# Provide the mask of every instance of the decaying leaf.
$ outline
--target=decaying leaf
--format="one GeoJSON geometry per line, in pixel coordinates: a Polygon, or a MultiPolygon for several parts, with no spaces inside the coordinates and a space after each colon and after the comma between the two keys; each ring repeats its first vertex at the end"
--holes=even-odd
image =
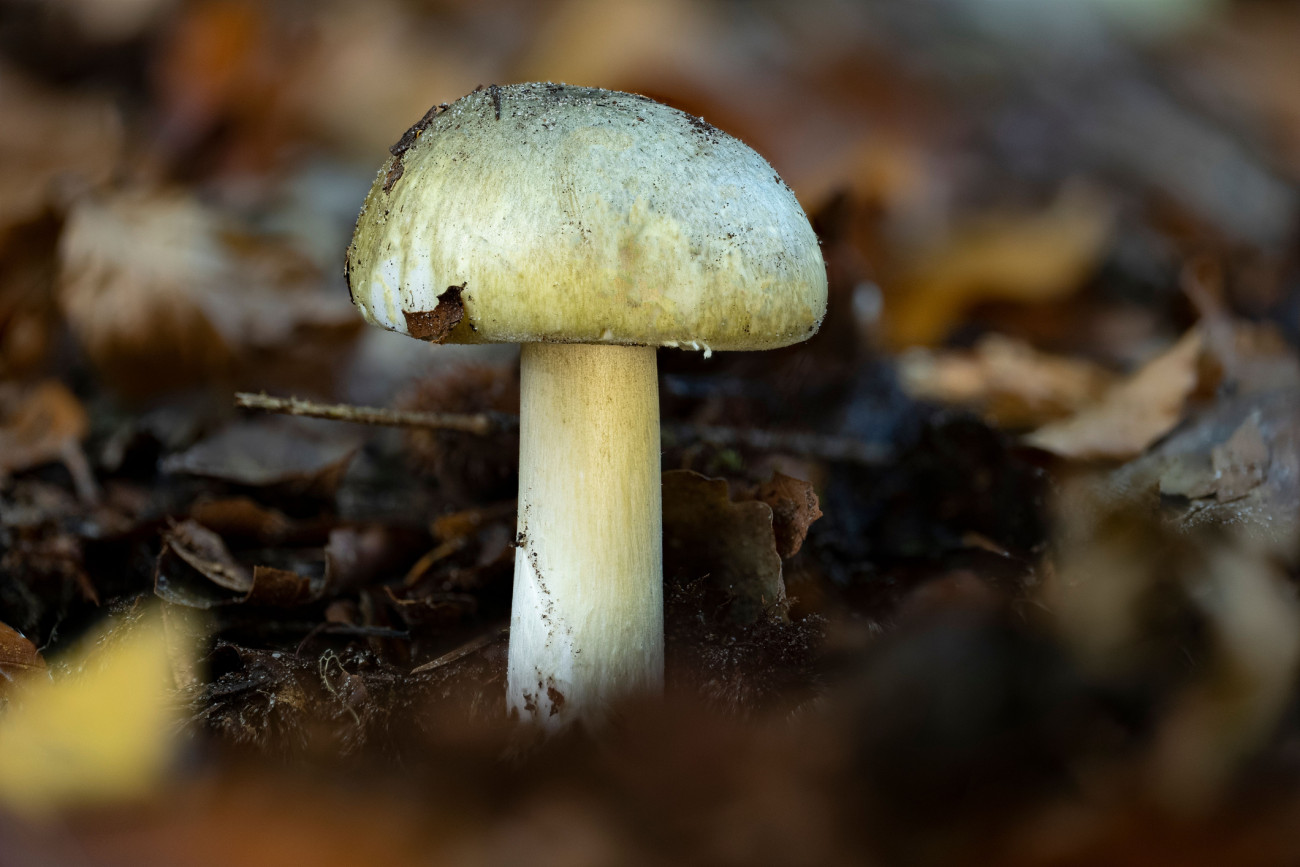
{"type": "Polygon", "coordinates": [[[1167,496],[1181,496],[1190,499],[1200,499],[1212,497],[1219,502],[1228,502],[1240,499],[1264,481],[1268,474],[1270,450],[1261,433],[1259,425],[1259,416],[1257,412],[1246,419],[1226,441],[1212,447],[1207,455],[1190,455],[1170,466],[1160,478],[1160,492],[1167,496]]]}
{"type": "Polygon", "coordinates": [[[1043,302],[1057,300],[1076,290],[1098,260],[1112,228],[1112,206],[1093,191],[1080,188],[1067,190],[1045,212],[985,220],[959,231],[944,247],[922,251],[904,271],[885,303],[886,332],[895,346],[926,345],[940,341],[974,304],[988,300],[1043,302]]]}
{"type": "Polygon", "coordinates": [[[782,559],[788,559],[799,551],[812,523],[822,516],[817,495],[811,483],[784,474],[777,471],[769,481],[760,485],[756,493],[757,500],[768,504],[772,510],[774,531],[778,553],[782,559]]]}
{"type": "Polygon", "coordinates": [[[1183,336],[1177,343],[1129,377],[1108,390],[1099,401],[1069,418],[1041,427],[1024,438],[1027,444],[1064,457],[1083,460],[1124,460],[1140,454],[1174,427],[1182,417],[1187,399],[1198,385],[1198,367],[1204,342],[1201,330],[1193,329],[1183,336]]]}
{"type": "Polygon", "coordinates": [[[9,704],[0,715],[0,803],[21,814],[43,814],[69,806],[121,801],[146,794],[162,779],[176,744],[176,705],[172,699],[172,665],[162,619],[156,611],[121,621],[68,659],[58,660],[49,678],[29,678],[11,693],[9,704]]]}
{"type": "Polygon", "coordinates": [[[900,382],[913,397],[970,407],[981,412],[992,423],[1003,428],[1026,428],[1041,425],[1075,413],[1096,402],[1116,378],[1112,374],[1089,361],[1052,355],[1038,351],[1025,342],[994,333],[981,338],[972,350],[933,350],[918,348],[903,355],[899,363],[900,382]]]}
{"type": "Polygon", "coordinates": [[[71,449],[76,448],[88,432],[89,425],[86,413],[80,402],[65,386],[55,380],[46,380],[25,391],[0,387],[0,473],[12,473],[48,463],[67,459],[71,449]]]}
{"type": "Polygon", "coordinates": [[[196,522],[210,529],[225,538],[238,538],[267,543],[279,542],[294,529],[293,521],[281,512],[259,504],[249,497],[202,498],[191,506],[190,517],[196,522]]]}
{"type": "Polygon", "coordinates": [[[214,479],[255,488],[275,489],[296,497],[332,497],[358,448],[358,441],[348,434],[305,426],[278,419],[261,419],[231,424],[182,453],[168,457],[162,464],[163,471],[214,479]]]}
{"type": "Polygon", "coordinates": [[[293,571],[269,566],[257,565],[253,569],[252,586],[242,601],[250,604],[280,607],[289,607],[311,601],[317,597],[313,582],[308,578],[293,571]]]}
{"type": "Polygon", "coordinates": [[[155,574],[155,593],[167,602],[193,608],[205,609],[239,601],[253,590],[252,572],[233,557],[219,535],[193,521],[176,523],[165,535],[163,548],[157,562],[155,574]]]}
{"type": "Polygon", "coordinates": [[[9,685],[34,671],[39,671],[45,669],[45,663],[35,645],[18,631],[0,621],[0,696],[4,695],[9,685]]]}
{"type": "Polygon", "coordinates": [[[708,575],[708,581],[730,600],[730,618],[739,623],[753,623],[768,613],[784,617],[786,600],[781,561],[774,532],[772,507],[761,501],[732,502],[724,479],[711,479],[689,470],[675,470],[663,473],[664,541],[665,574],[671,578],[698,579],[708,575]]]}

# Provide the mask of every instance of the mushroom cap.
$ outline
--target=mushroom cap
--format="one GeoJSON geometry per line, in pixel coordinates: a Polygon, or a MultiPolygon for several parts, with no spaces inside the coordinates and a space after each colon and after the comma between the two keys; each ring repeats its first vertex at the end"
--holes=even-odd
{"type": "Polygon", "coordinates": [[[489,87],[432,110],[393,146],[364,203],[347,256],[346,272],[353,301],[370,323],[434,342],[569,342],[672,346],[712,350],[772,349],[804,340],[815,332],[826,310],[826,270],[816,237],[793,192],[756,151],[704,121],[641,96],[598,89],[546,83],[489,87]]]}

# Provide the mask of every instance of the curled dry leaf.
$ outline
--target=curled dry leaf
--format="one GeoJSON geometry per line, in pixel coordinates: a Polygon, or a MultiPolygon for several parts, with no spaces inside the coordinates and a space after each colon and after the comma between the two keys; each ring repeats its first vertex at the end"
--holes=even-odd
{"type": "Polygon", "coordinates": [[[79,444],[88,432],[88,417],[80,402],[65,386],[54,380],[46,380],[25,391],[0,387],[0,473],[12,473],[52,462],[68,459],[75,449],[79,456],[79,444]]]}
{"type": "Polygon", "coordinates": [[[124,136],[120,119],[108,97],[73,95],[68,91],[48,91],[24,80],[11,68],[0,67],[0,237],[18,224],[35,219],[65,196],[106,182],[117,166],[124,136]]]}
{"type": "Polygon", "coordinates": [[[1097,401],[1115,379],[1111,373],[1086,360],[1061,357],[1038,351],[1023,341],[992,333],[981,338],[972,350],[944,350],[914,349],[900,357],[899,370],[902,386],[915,398],[965,406],[980,411],[991,423],[1003,428],[1026,428],[1042,425],[1072,414],[1097,401]]]}
{"type": "Polygon", "coordinates": [[[775,471],[771,480],[761,485],[756,492],[756,499],[769,505],[772,510],[774,531],[778,553],[782,559],[787,559],[798,553],[812,523],[822,516],[817,495],[811,483],[775,471]]]}
{"type": "Polygon", "coordinates": [[[676,470],[663,473],[664,543],[665,574],[670,578],[693,580],[708,576],[708,581],[729,600],[729,616],[737,623],[754,623],[767,613],[785,615],[786,595],[774,529],[772,508],[765,502],[730,500],[726,480],[709,478],[689,470],[676,470]]]}
{"type": "Polygon", "coordinates": [[[1082,460],[1125,460],[1140,454],[1172,429],[1182,418],[1187,400],[1199,383],[1198,369],[1204,341],[1200,329],[1193,329],[1183,336],[1177,343],[1126,379],[1110,388],[1098,402],[1069,418],[1039,428],[1024,439],[1027,444],[1064,457],[1082,460]]]}
{"type": "Polygon", "coordinates": [[[114,387],[128,396],[145,396],[172,388],[241,375],[240,362],[252,362],[252,354],[295,346],[316,333],[332,338],[338,330],[360,327],[346,297],[321,291],[316,270],[290,246],[245,233],[229,219],[184,194],[133,190],[81,201],[69,215],[60,246],[60,301],[73,332],[114,387]]]}
{"type": "Polygon", "coordinates": [[[30,672],[42,670],[46,667],[44,661],[34,644],[21,633],[0,621],[0,696],[4,695],[8,684],[18,680],[30,672]]]}
{"type": "Polygon", "coordinates": [[[207,609],[236,604],[245,604],[289,607],[317,600],[326,582],[301,575],[294,571],[265,565],[256,565],[251,569],[233,556],[221,536],[191,519],[173,525],[164,536],[164,545],[157,562],[155,576],[155,593],[165,601],[188,608],[207,609]]]}
{"type": "Polygon", "coordinates": [[[168,602],[192,608],[206,609],[236,602],[251,593],[254,580],[249,569],[234,558],[219,535],[191,520],[174,524],[165,534],[155,571],[155,594],[168,602]]]}

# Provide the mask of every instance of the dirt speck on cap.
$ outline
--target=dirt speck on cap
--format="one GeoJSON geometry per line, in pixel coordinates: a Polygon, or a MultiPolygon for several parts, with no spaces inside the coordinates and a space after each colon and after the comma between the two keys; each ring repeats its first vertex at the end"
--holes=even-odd
{"type": "Polygon", "coordinates": [[[458,286],[449,286],[445,292],[438,296],[438,303],[432,311],[404,311],[408,334],[415,338],[442,344],[464,317],[464,307],[460,296],[466,284],[458,286]]]}

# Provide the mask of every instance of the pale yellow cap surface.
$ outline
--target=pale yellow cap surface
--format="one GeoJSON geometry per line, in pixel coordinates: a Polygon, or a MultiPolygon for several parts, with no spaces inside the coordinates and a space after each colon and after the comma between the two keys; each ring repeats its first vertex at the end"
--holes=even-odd
{"type": "Polygon", "coordinates": [[[395,145],[364,203],[348,253],[347,271],[351,296],[367,320],[388,329],[439,342],[586,342],[730,350],[771,349],[804,340],[816,331],[826,308],[826,271],[816,237],[792,191],[764,159],[743,143],[694,117],[643,97],[598,89],[551,84],[520,84],[483,89],[430,112],[395,145]]]}

